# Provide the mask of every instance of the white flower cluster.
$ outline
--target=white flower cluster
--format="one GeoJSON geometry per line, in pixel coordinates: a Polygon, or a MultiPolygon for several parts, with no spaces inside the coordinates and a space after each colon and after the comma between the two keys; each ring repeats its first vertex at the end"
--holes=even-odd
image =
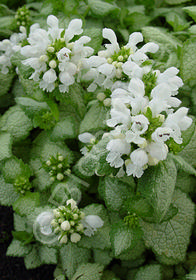
{"type": "Polygon", "coordinates": [[[45,162],[42,165],[44,169],[48,172],[50,176],[50,179],[53,183],[55,180],[62,181],[65,177],[65,176],[70,174],[71,172],[71,170],[69,168],[68,159],[62,156],[61,154],[57,153],[56,157],[52,156],[45,162]]]}
{"type": "Polygon", "coordinates": [[[93,215],[89,215],[85,217],[85,216],[84,212],[80,211],[77,206],[77,203],[72,199],[66,201],[66,206],[60,206],[56,209],[53,210],[54,218],[51,222],[51,226],[53,227],[55,233],[59,235],[58,239],[59,239],[60,243],[67,243],[69,239],[72,243],[76,243],[80,241],[82,233],[83,234],[90,237],[92,235],[93,235],[97,228],[101,228],[103,226],[103,222],[101,218],[99,216],[93,215]]]}
{"type": "Polygon", "coordinates": [[[4,40],[0,42],[0,69],[1,73],[6,74],[10,71],[12,67],[11,58],[14,53],[20,50],[21,46],[21,42],[26,39],[26,31],[25,27],[21,26],[20,29],[20,33],[15,33],[11,35],[10,39],[4,39],[4,40]]]}
{"type": "Polygon", "coordinates": [[[73,42],[74,35],[79,35],[83,32],[82,25],[82,20],[78,19],[75,19],[70,22],[67,29],[59,28],[59,24],[58,19],[51,14],[47,19],[48,30],[40,28],[38,24],[32,25],[28,39],[29,45],[24,46],[21,50],[21,54],[28,58],[23,61],[23,65],[28,65],[34,69],[34,73],[29,78],[39,83],[40,88],[49,92],[52,92],[57,86],[62,93],[69,91],[69,86],[75,83],[75,77],[80,72],[83,59],[92,55],[94,49],[83,45],[89,42],[91,38],[87,36],[83,36],[73,42]]]}
{"type": "Polygon", "coordinates": [[[133,175],[140,178],[148,165],[155,165],[161,160],[165,160],[167,156],[168,150],[167,142],[171,137],[178,144],[182,144],[181,132],[187,129],[192,124],[192,119],[187,116],[188,109],[184,107],[179,108],[175,112],[174,108],[179,107],[181,101],[175,97],[177,95],[179,87],[183,85],[182,80],[177,75],[179,71],[174,66],[162,73],[150,70],[142,75],[141,78],[137,77],[131,78],[127,90],[121,87],[117,88],[112,92],[111,99],[112,106],[110,111],[111,117],[107,122],[107,125],[114,129],[104,135],[109,135],[111,139],[106,147],[109,152],[106,159],[111,166],[120,169],[122,175],[124,170],[123,166],[125,165],[127,176],[133,175]]]}
{"type": "Polygon", "coordinates": [[[155,53],[159,48],[157,44],[150,42],[146,44],[141,48],[137,48],[137,44],[143,41],[143,35],[139,32],[135,32],[130,35],[128,43],[124,46],[120,48],[115,34],[113,30],[104,27],[103,32],[103,37],[111,42],[111,44],[105,44],[106,50],[99,51],[97,56],[92,56],[85,60],[86,68],[89,69],[86,74],[83,75],[83,79],[89,81],[93,80],[87,91],[94,91],[99,86],[103,86],[107,89],[115,88],[114,81],[121,81],[131,77],[141,77],[144,72],[149,70],[150,66],[142,66],[142,63],[148,60],[147,52],[155,53]]]}

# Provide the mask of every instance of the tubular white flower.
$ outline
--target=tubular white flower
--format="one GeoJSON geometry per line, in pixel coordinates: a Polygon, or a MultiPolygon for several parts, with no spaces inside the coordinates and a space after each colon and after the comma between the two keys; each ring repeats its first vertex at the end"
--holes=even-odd
{"type": "Polygon", "coordinates": [[[71,208],[72,210],[76,208],[77,208],[77,204],[75,200],[71,199],[70,199],[66,201],[66,205],[67,205],[71,204],[71,208]]]}
{"type": "Polygon", "coordinates": [[[103,220],[98,216],[96,215],[89,215],[85,217],[82,221],[82,222],[84,229],[84,234],[89,237],[93,235],[94,235],[94,234],[97,230],[97,229],[102,227],[104,224],[103,220]]]}
{"type": "Polygon", "coordinates": [[[82,25],[82,20],[80,19],[75,19],[73,20],[69,23],[68,27],[65,32],[65,38],[66,42],[69,42],[75,35],[79,35],[83,32],[82,25]]]}
{"type": "Polygon", "coordinates": [[[78,137],[81,142],[86,143],[91,143],[93,138],[94,141],[96,139],[94,135],[90,134],[92,133],[85,132],[85,133],[80,134],[78,137]]]}
{"type": "Polygon", "coordinates": [[[131,153],[130,157],[133,164],[139,167],[143,167],[144,165],[148,163],[148,158],[147,154],[143,149],[140,148],[135,150],[131,153]]]}

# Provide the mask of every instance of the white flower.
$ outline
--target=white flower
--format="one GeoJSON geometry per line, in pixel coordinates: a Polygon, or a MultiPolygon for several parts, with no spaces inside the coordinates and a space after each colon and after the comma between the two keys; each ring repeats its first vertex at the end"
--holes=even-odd
{"type": "Polygon", "coordinates": [[[130,161],[128,160],[127,159],[126,168],[126,172],[128,176],[134,175],[132,176],[139,178],[143,175],[143,172],[144,174],[143,168],[132,163],[130,159],[130,161]]]}
{"type": "Polygon", "coordinates": [[[145,138],[141,137],[140,135],[144,134],[147,130],[148,129],[149,121],[144,115],[136,115],[138,116],[134,116],[131,118],[132,124],[131,129],[126,132],[126,141],[130,143],[132,142],[136,144],[142,144],[145,142],[145,138]]]}
{"type": "Polygon", "coordinates": [[[131,148],[129,143],[127,143],[125,139],[113,139],[111,140],[110,140],[106,147],[107,150],[110,151],[107,156],[106,159],[106,161],[110,163],[111,166],[117,168],[121,167],[124,163],[124,160],[120,157],[125,154],[129,154],[131,148]]]}
{"type": "Polygon", "coordinates": [[[85,132],[85,133],[80,134],[78,137],[81,142],[86,143],[93,143],[95,140],[96,139],[95,136],[90,133],[85,132]]]}
{"type": "Polygon", "coordinates": [[[156,158],[158,160],[165,160],[167,156],[168,150],[168,149],[167,145],[161,142],[151,142],[146,148],[146,149],[151,156],[152,158],[156,158]]]}
{"type": "Polygon", "coordinates": [[[173,132],[174,131],[170,128],[168,127],[160,127],[158,128],[153,132],[151,138],[152,136],[152,140],[154,140],[156,142],[163,142],[167,141],[171,136],[172,138],[173,132]]]}
{"type": "Polygon", "coordinates": [[[118,124],[128,125],[129,124],[131,119],[130,114],[130,110],[122,103],[121,103],[119,99],[114,99],[112,103],[113,107],[110,112],[111,116],[111,119],[107,120],[107,124],[108,126],[113,127],[117,125],[118,124]]]}
{"type": "Polygon", "coordinates": [[[75,200],[71,199],[70,199],[66,201],[66,205],[67,205],[71,204],[71,208],[72,210],[76,208],[77,208],[77,204],[75,200]]]}
{"type": "Polygon", "coordinates": [[[89,237],[95,234],[93,233],[98,230],[97,229],[102,227],[104,223],[103,221],[99,216],[95,215],[89,215],[87,216],[81,221],[84,227],[84,234],[89,237]]]}
{"type": "Polygon", "coordinates": [[[33,25],[30,30],[29,36],[27,39],[30,45],[25,46],[21,48],[21,54],[28,58],[22,62],[24,64],[32,67],[35,71],[30,78],[39,83],[40,87],[45,90],[51,92],[58,86],[61,93],[68,91],[70,85],[74,84],[76,75],[78,75],[78,81],[80,77],[79,73],[82,67],[83,59],[89,56],[93,53],[93,49],[83,45],[90,41],[90,37],[83,36],[74,42],[70,42],[75,35],[79,35],[83,32],[82,25],[82,21],[79,19],[75,19],[70,22],[68,28],[65,30],[59,27],[59,21],[55,16],[51,15],[47,17],[48,31],[45,30],[33,25]],[[50,61],[47,59],[50,58],[50,61]]]}
{"type": "Polygon", "coordinates": [[[133,163],[135,165],[139,167],[142,167],[148,163],[148,158],[147,154],[143,149],[139,148],[139,149],[134,150],[131,154],[130,156],[131,160],[133,163]]]}

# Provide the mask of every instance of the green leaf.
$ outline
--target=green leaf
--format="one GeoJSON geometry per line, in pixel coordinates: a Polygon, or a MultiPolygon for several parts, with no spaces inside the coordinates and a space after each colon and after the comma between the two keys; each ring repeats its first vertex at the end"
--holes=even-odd
{"type": "Polygon", "coordinates": [[[27,115],[31,118],[38,112],[45,110],[51,110],[46,102],[40,102],[28,97],[17,97],[16,100],[17,104],[20,105],[27,115]]]}
{"type": "Polygon", "coordinates": [[[46,102],[48,105],[56,121],[60,120],[59,119],[59,110],[57,105],[53,100],[47,99],[46,102]]]}
{"type": "Polygon", "coordinates": [[[156,27],[143,27],[142,30],[142,32],[146,41],[152,41],[158,44],[164,44],[165,48],[167,48],[171,50],[176,50],[179,45],[180,47],[181,43],[180,41],[179,41],[173,36],[164,29],[163,29],[156,27]]]}
{"type": "Polygon", "coordinates": [[[39,255],[39,251],[37,247],[35,245],[30,252],[24,257],[24,262],[27,269],[33,269],[38,267],[42,265],[42,263],[39,255]]]}
{"type": "Polygon", "coordinates": [[[9,206],[13,205],[13,204],[19,197],[19,196],[16,192],[12,184],[9,184],[5,182],[3,176],[0,176],[0,204],[4,206],[9,206]]]}
{"type": "Polygon", "coordinates": [[[117,178],[113,177],[105,177],[103,181],[100,183],[103,185],[102,189],[103,193],[101,194],[103,197],[107,207],[109,211],[120,211],[122,207],[123,207],[126,200],[128,200],[132,191],[128,185],[124,183],[117,178]]]}
{"type": "Polygon", "coordinates": [[[196,144],[196,127],[193,135],[190,141],[186,147],[179,153],[179,157],[180,156],[187,162],[191,165],[196,166],[196,148],[195,150],[196,144]]]}
{"type": "Polygon", "coordinates": [[[0,127],[2,131],[9,132],[13,137],[13,141],[16,142],[25,139],[29,134],[33,127],[31,120],[26,116],[24,111],[18,106],[13,106],[2,116],[1,121],[0,127]]]}
{"type": "Polygon", "coordinates": [[[0,25],[1,29],[12,29],[12,28],[14,21],[14,17],[12,16],[2,16],[4,17],[0,17],[0,25]]]}
{"type": "Polygon", "coordinates": [[[17,231],[26,231],[27,229],[27,221],[26,217],[23,216],[23,217],[15,213],[14,214],[14,229],[17,231]]]}
{"type": "Polygon", "coordinates": [[[25,195],[26,196],[21,197],[14,203],[13,207],[14,211],[22,216],[28,216],[33,211],[35,207],[39,206],[40,200],[39,201],[40,194],[36,192],[36,193],[27,192],[25,195]]]}
{"type": "Polygon", "coordinates": [[[11,158],[6,160],[4,164],[2,169],[4,178],[6,182],[10,183],[14,183],[17,177],[22,176],[28,178],[31,176],[31,171],[28,165],[23,163],[23,161],[22,160],[15,157],[13,157],[11,158]]]}
{"type": "Polygon", "coordinates": [[[81,123],[80,128],[80,133],[89,132],[95,132],[99,130],[102,130],[106,128],[106,121],[108,118],[109,110],[104,106],[98,102],[96,102],[96,103],[92,105],[88,112],[86,113],[84,118],[81,123]]]}
{"type": "Polygon", "coordinates": [[[69,116],[59,121],[54,127],[51,133],[51,135],[50,137],[52,141],[61,141],[67,139],[73,139],[77,137],[78,131],[77,123],[76,123],[74,118],[71,116],[69,116]]]}
{"type": "Polygon", "coordinates": [[[194,192],[195,191],[196,179],[196,178],[182,171],[179,171],[177,176],[176,187],[181,189],[181,191],[188,193],[194,192]]]}
{"type": "Polygon", "coordinates": [[[57,249],[55,248],[49,247],[45,245],[44,246],[40,246],[39,251],[40,261],[41,259],[42,264],[57,264],[57,249]]]}
{"type": "Polygon", "coordinates": [[[15,74],[13,73],[2,74],[0,71],[0,96],[1,96],[7,93],[10,88],[11,85],[15,74]]]}
{"type": "Polygon", "coordinates": [[[151,167],[146,170],[144,174],[139,181],[139,186],[137,190],[141,192],[141,195],[147,199],[154,209],[156,216],[158,222],[162,222],[161,221],[169,208],[174,190],[177,176],[177,171],[174,162],[169,158],[166,160],[160,162],[157,166],[151,167]]]}
{"type": "Polygon", "coordinates": [[[107,212],[103,205],[97,204],[91,204],[83,209],[83,213],[84,212],[86,216],[89,215],[97,215],[102,219],[104,223],[103,227],[99,228],[90,238],[87,236],[83,236],[81,240],[81,241],[78,242],[78,246],[80,246],[86,248],[91,248],[104,250],[105,249],[109,249],[111,246],[109,233],[111,228],[110,229],[110,224],[107,212]]]}
{"type": "Polygon", "coordinates": [[[134,280],[152,280],[157,279],[155,280],[160,280],[162,279],[161,266],[156,264],[151,264],[153,265],[147,265],[143,267],[139,268],[138,272],[137,272],[135,277],[134,280]]]}
{"type": "Polygon", "coordinates": [[[122,253],[125,253],[131,249],[136,248],[136,245],[139,238],[140,240],[142,236],[142,232],[140,228],[136,227],[137,228],[132,228],[125,224],[124,222],[120,221],[112,226],[112,229],[110,233],[111,239],[112,248],[114,253],[115,257],[119,257],[122,253]]]}
{"type": "Polygon", "coordinates": [[[119,10],[118,6],[113,5],[104,1],[96,0],[88,0],[88,3],[93,15],[100,17],[103,17],[108,15],[109,14],[113,13],[117,14],[119,11],[119,10]]]}
{"type": "Polygon", "coordinates": [[[187,81],[194,80],[196,75],[196,55],[195,51],[196,45],[196,38],[192,38],[192,39],[185,40],[187,41],[183,44],[181,55],[181,73],[182,77],[185,82],[187,81]]]}
{"type": "Polygon", "coordinates": [[[8,158],[12,156],[12,138],[10,133],[2,132],[0,132],[0,161],[4,159],[8,158]]]}
{"type": "Polygon", "coordinates": [[[48,188],[52,183],[50,180],[50,175],[42,168],[42,164],[39,158],[30,161],[30,165],[33,171],[35,178],[33,181],[33,185],[38,189],[41,191],[42,191],[48,188]]]}
{"type": "Polygon", "coordinates": [[[160,261],[166,264],[176,264],[184,261],[188,244],[189,245],[192,226],[194,222],[194,205],[190,199],[186,195],[186,194],[177,189],[174,193],[172,202],[174,207],[176,207],[178,210],[177,214],[171,219],[160,224],[149,223],[142,221],[141,224],[144,234],[144,238],[146,246],[151,248],[158,257],[160,257],[160,261]]]}
{"type": "Polygon", "coordinates": [[[79,265],[80,265],[89,261],[91,254],[90,255],[90,250],[82,248],[80,248],[76,245],[70,242],[66,245],[63,246],[60,250],[60,258],[62,266],[66,273],[69,279],[73,276],[77,269],[79,265]]]}
{"type": "Polygon", "coordinates": [[[57,98],[56,99],[69,106],[74,109],[75,113],[79,118],[83,118],[85,113],[86,109],[84,102],[84,97],[83,99],[84,93],[84,89],[80,85],[75,83],[69,87],[69,92],[61,93],[58,90],[54,91],[53,95],[57,98]]]}
{"type": "Polygon", "coordinates": [[[104,280],[120,280],[120,278],[117,278],[113,272],[108,270],[107,270],[103,272],[103,275],[101,279],[104,280]]]}
{"type": "Polygon", "coordinates": [[[106,159],[108,152],[106,149],[106,146],[109,140],[108,138],[104,138],[97,143],[99,144],[94,145],[89,153],[88,153],[79,160],[76,166],[79,172],[85,176],[91,176],[95,173],[100,176],[113,174],[111,172],[116,171],[116,169],[112,168],[106,160],[106,159]]]}
{"type": "Polygon", "coordinates": [[[94,255],[93,253],[95,263],[99,263],[104,265],[105,266],[109,264],[112,260],[112,258],[110,252],[111,251],[103,250],[105,251],[101,250],[95,249],[93,251],[94,255]]]}
{"type": "Polygon", "coordinates": [[[170,154],[169,156],[171,157],[176,165],[177,169],[186,172],[184,173],[188,173],[188,174],[196,176],[196,172],[195,168],[194,168],[180,156],[178,156],[170,154]]]}
{"type": "Polygon", "coordinates": [[[12,231],[12,234],[15,239],[20,241],[24,245],[31,243],[33,240],[34,242],[34,237],[32,233],[29,233],[25,231],[12,231]]]}
{"type": "Polygon", "coordinates": [[[165,0],[166,3],[172,5],[178,5],[184,3],[192,1],[190,0],[165,0]]]}
{"type": "Polygon", "coordinates": [[[52,142],[50,139],[50,134],[49,134],[46,132],[41,132],[38,136],[34,141],[33,146],[31,152],[32,158],[40,158],[44,161],[46,161],[52,156],[56,157],[57,153],[61,154],[63,157],[68,158],[68,164],[71,164],[73,161],[73,154],[71,150],[62,142],[58,141],[59,142],[52,142]]]}
{"type": "Polygon", "coordinates": [[[91,39],[91,40],[88,44],[88,46],[92,47],[94,50],[95,55],[99,50],[100,50],[102,42],[102,31],[103,25],[101,21],[98,21],[89,19],[86,21],[86,25],[84,30],[83,35],[89,36],[91,39]]]}
{"type": "Polygon", "coordinates": [[[17,240],[14,239],[9,246],[6,253],[7,256],[18,257],[23,257],[28,254],[30,250],[30,246],[25,246],[21,241],[17,240]]]}
{"type": "Polygon", "coordinates": [[[11,63],[15,66],[18,67],[19,72],[20,76],[24,77],[22,78],[24,79],[28,79],[32,73],[32,68],[29,66],[24,65],[22,62],[25,58],[20,52],[16,52],[12,55],[11,59],[11,63]]]}
{"type": "Polygon", "coordinates": [[[183,14],[172,11],[172,12],[166,14],[166,20],[173,28],[175,33],[176,32],[181,31],[189,27],[190,25],[190,23],[186,21],[186,20],[183,14]]]}
{"type": "Polygon", "coordinates": [[[189,16],[192,17],[195,22],[196,22],[196,6],[187,6],[189,7],[184,7],[183,10],[187,13],[188,13],[189,16]]]}
{"type": "Polygon", "coordinates": [[[76,279],[85,280],[100,280],[103,272],[104,266],[99,264],[95,264],[87,263],[88,264],[83,264],[80,266],[79,267],[74,275],[71,279],[72,280],[78,280],[76,279]]]}

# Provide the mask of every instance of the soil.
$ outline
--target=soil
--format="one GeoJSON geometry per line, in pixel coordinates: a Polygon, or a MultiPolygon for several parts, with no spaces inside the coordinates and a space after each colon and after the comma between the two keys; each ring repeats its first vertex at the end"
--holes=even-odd
{"type": "Polygon", "coordinates": [[[3,280],[53,280],[53,272],[56,266],[50,265],[44,265],[38,268],[31,270],[26,270],[23,259],[24,258],[8,257],[6,255],[7,246],[8,247],[12,240],[12,236],[11,232],[13,229],[13,212],[11,208],[7,207],[0,206],[0,279],[3,280]]]}

